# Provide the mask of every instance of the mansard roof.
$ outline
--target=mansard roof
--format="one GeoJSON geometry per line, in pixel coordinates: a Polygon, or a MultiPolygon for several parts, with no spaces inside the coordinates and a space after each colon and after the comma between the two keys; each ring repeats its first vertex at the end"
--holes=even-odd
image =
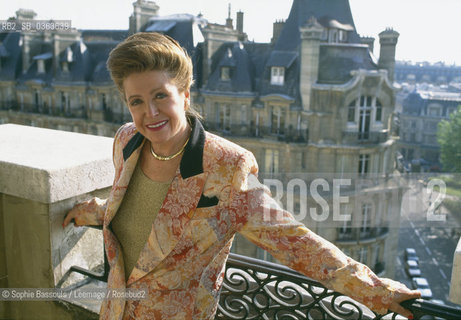
{"type": "Polygon", "coordinates": [[[321,44],[320,49],[320,56],[318,78],[318,83],[333,84],[344,83],[348,81],[352,78],[351,71],[360,69],[373,70],[378,70],[377,64],[370,52],[367,45],[337,44],[321,44]]]}
{"type": "Polygon", "coordinates": [[[347,31],[352,30],[348,39],[348,43],[360,43],[358,34],[356,33],[355,26],[349,4],[349,0],[294,0],[289,16],[275,46],[275,50],[284,51],[288,51],[297,50],[300,43],[300,27],[304,26],[311,16],[315,17],[319,23],[326,27],[330,27],[334,26],[343,28],[347,31]]]}
{"type": "Polygon", "coordinates": [[[22,65],[20,41],[20,32],[14,32],[12,33],[0,33],[1,52],[0,57],[1,61],[0,70],[0,80],[15,80],[20,74],[22,65]]]}
{"type": "Polygon", "coordinates": [[[106,64],[110,51],[120,42],[116,41],[101,41],[99,42],[94,42],[86,43],[89,52],[90,60],[90,69],[89,80],[96,84],[111,83],[112,81],[110,77],[110,74],[106,66],[106,64]]]}
{"type": "Polygon", "coordinates": [[[430,104],[435,103],[442,106],[442,113],[443,115],[447,114],[447,108],[456,108],[461,102],[461,94],[458,93],[448,92],[426,91],[424,90],[415,90],[408,95],[403,101],[402,105],[403,109],[403,114],[412,115],[428,115],[427,109],[430,104]]]}
{"type": "Polygon", "coordinates": [[[264,64],[267,59],[269,44],[260,44],[248,42],[229,42],[220,46],[213,56],[211,66],[211,72],[208,81],[204,88],[207,91],[222,92],[240,92],[253,93],[258,90],[261,75],[264,69],[264,64]],[[230,80],[221,80],[221,71],[222,67],[230,67],[230,80]]]}
{"type": "Polygon", "coordinates": [[[170,16],[154,17],[150,18],[143,31],[150,32],[159,32],[170,36],[175,39],[187,50],[189,54],[192,54],[198,42],[204,40],[200,38],[197,38],[200,33],[198,29],[207,23],[205,19],[189,14],[175,14],[170,16]]]}

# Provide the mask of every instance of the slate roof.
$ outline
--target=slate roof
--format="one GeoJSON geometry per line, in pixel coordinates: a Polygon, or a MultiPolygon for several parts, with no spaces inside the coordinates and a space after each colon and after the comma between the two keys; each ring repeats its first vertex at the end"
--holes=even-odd
{"type": "Polygon", "coordinates": [[[458,93],[443,92],[421,91],[418,90],[411,93],[405,98],[402,104],[402,113],[407,115],[411,115],[424,116],[428,114],[428,105],[435,102],[442,106],[442,115],[447,115],[447,108],[456,108],[460,105],[461,101],[461,95],[458,93]]]}
{"type": "Polygon", "coordinates": [[[0,80],[15,80],[19,75],[21,71],[22,65],[22,58],[20,43],[20,32],[13,32],[11,33],[0,33],[1,50],[2,54],[0,56],[1,61],[0,76],[0,80]]]}
{"type": "Polygon", "coordinates": [[[116,41],[99,41],[101,42],[87,43],[86,45],[88,49],[91,62],[89,66],[90,70],[88,76],[88,81],[91,81],[96,84],[100,84],[111,83],[112,81],[110,77],[110,74],[106,66],[106,62],[108,58],[110,51],[120,42],[116,41]]]}
{"type": "Polygon", "coordinates": [[[202,39],[193,39],[197,34],[194,35],[194,28],[207,24],[206,20],[190,14],[176,14],[167,16],[150,18],[143,31],[150,32],[159,32],[170,36],[179,42],[187,51],[191,55],[193,54],[197,41],[202,39]]]}
{"type": "Polygon", "coordinates": [[[41,43],[38,51],[39,53],[31,58],[30,66],[29,67],[24,74],[20,75],[18,79],[20,83],[23,83],[30,80],[34,80],[38,82],[43,82],[49,84],[52,82],[53,76],[53,55],[52,53],[53,49],[51,43],[41,43]],[[39,74],[38,65],[38,61],[43,59],[44,63],[44,72],[39,74]]]}
{"type": "Polygon", "coordinates": [[[229,42],[222,45],[215,53],[212,58],[211,69],[212,70],[204,89],[208,92],[240,92],[253,93],[258,90],[260,82],[260,78],[264,69],[264,64],[268,57],[269,49],[268,51],[269,44],[259,44],[247,42],[246,43],[238,42],[229,42]],[[221,67],[230,67],[230,80],[221,80],[221,67]]]}
{"type": "MultiPolygon", "coordinates": [[[[305,24],[311,16],[314,16],[320,24],[333,23],[332,20],[339,24],[352,26],[355,31],[355,26],[350,8],[349,1],[347,0],[294,0],[289,16],[281,33],[275,45],[275,50],[284,51],[290,51],[297,50],[300,43],[300,35],[299,28],[305,24]]],[[[360,43],[358,34],[353,30],[348,37],[348,43],[360,43]]]]}
{"type": "Polygon", "coordinates": [[[344,83],[348,81],[352,78],[351,71],[360,69],[377,70],[378,68],[373,56],[371,56],[367,45],[354,45],[332,44],[325,44],[320,45],[320,56],[318,78],[318,83],[333,84],[344,83]]]}
{"type": "Polygon", "coordinates": [[[81,32],[83,41],[85,42],[96,41],[117,41],[121,42],[123,40],[128,37],[129,33],[128,34],[128,30],[95,30],[90,29],[86,30],[78,30],[81,32]]]}

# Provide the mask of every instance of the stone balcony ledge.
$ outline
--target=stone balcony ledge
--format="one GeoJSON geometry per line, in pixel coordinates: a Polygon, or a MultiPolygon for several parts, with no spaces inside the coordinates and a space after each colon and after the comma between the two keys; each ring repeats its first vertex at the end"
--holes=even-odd
{"type": "MultiPolygon", "coordinates": [[[[69,226],[63,230],[62,225],[65,214],[77,203],[96,196],[103,198],[107,197],[114,175],[112,156],[113,139],[104,137],[10,124],[0,125],[0,288],[55,288],[72,265],[76,265],[88,269],[93,269],[103,264],[103,249],[102,232],[94,229],[69,226]]],[[[74,319],[67,306],[53,301],[13,302],[0,301],[0,319],[28,319],[34,314],[34,319],[74,319]]],[[[83,280],[83,276],[72,275],[73,279],[68,279],[67,282],[83,280]]],[[[87,310],[81,309],[74,313],[83,313],[87,310]]]]}

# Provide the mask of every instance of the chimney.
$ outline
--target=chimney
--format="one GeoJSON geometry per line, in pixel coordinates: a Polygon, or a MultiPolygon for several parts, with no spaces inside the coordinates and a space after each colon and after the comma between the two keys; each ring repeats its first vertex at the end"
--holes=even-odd
{"type": "Polygon", "coordinates": [[[369,50],[372,54],[374,50],[374,44],[375,38],[371,37],[360,37],[360,40],[362,44],[364,44],[368,45],[369,49],[369,50]]]}
{"type": "Polygon", "coordinates": [[[271,40],[271,43],[275,43],[278,39],[282,31],[285,24],[286,23],[282,20],[281,20],[273,23],[273,36],[271,40]]]}
{"type": "Polygon", "coordinates": [[[133,12],[129,19],[129,30],[130,34],[134,34],[134,33],[142,31],[143,28],[152,16],[153,17],[158,16],[159,7],[154,1],[142,0],[138,0],[135,2],[133,2],[133,12]]]}
{"type": "Polygon", "coordinates": [[[392,84],[394,80],[395,58],[396,47],[399,35],[399,33],[390,28],[388,28],[379,34],[380,42],[380,54],[378,63],[378,67],[382,69],[386,69],[388,73],[388,78],[392,84]]]}
{"type": "Polygon", "coordinates": [[[238,11],[237,13],[237,17],[236,26],[237,30],[239,33],[243,33],[243,23],[244,13],[242,11],[238,11]]]}
{"type": "Polygon", "coordinates": [[[37,14],[32,10],[30,9],[20,9],[16,11],[16,19],[19,20],[33,20],[37,14]]]}
{"type": "Polygon", "coordinates": [[[301,62],[300,89],[302,98],[303,108],[306,112],[310,110],[310,102],[312,89],[312,85],[316,83],[318,79],[319,58],[320,52],[320,44],[323,31],[323,27],[317,22],[316,18],[312,16],[309,19],[306,25],[300,28],[301,44],[301,54],[300,52],[301,62]]]}
{"type": "Polygon", "coordinates": [[[231,17],[231,5],[229,2],[228,7],[228,18],[226,20],[226,27],[227,27],[231,29],[233,29],[233,19],[231,17]]]}

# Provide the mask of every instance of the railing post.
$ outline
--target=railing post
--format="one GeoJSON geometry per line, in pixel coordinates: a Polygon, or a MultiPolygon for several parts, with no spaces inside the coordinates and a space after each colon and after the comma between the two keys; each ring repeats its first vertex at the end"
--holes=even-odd
{"type": "MultiPolygon", "coordinates": [[[[108,138],[61,131],[8,124],[0,126],[0,250],[0,273],[0,284],[2,288],[54,288],[72,264],[88,268],[93,268],[102,262],[103,245],[101,232],[84,228],[62,227],[64,215],[75,203],[88,199],[93,196],[106,197],[113,180],[112,147],[112,139],[108,138]]],[[[72,319],[71,315],[67,309],[52,301],[0,301],[0,318],[15,319],[72,319]]]]}

